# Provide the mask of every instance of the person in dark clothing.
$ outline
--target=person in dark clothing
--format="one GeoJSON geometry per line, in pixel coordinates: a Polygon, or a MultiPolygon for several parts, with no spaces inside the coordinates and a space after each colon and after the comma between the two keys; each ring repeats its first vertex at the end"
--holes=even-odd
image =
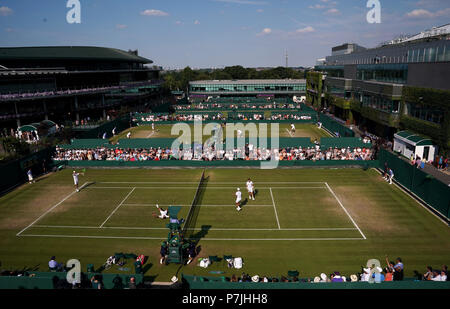
{"type": "Polygon", "coordinates": [[[163,263],[167,257],[168,253],[167,243],[166,242],[162,242],[161,248],[160,251],[161,258],[160,260],[160,264],[164,264],[163,263]]]}

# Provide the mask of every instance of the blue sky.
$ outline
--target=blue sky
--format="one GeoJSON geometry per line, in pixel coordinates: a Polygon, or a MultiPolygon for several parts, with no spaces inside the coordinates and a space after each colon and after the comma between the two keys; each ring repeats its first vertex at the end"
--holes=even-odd
{"type": "Polygon", "coordinates": [[[450,23],[450,0],[380,0],[382,11],[381,24],[369,24],[366,20],[367,0],[179,0],[81,0],[81,24],[67,24],[67,0],[0,0],[0,46],[90,45],[112,47],[123,49],[138,49],[140,54],[167,68],[197,67],[218,67],[230,65],[242,65],[246,67],[271,66],[283,66],[285,62],[284,53],[288,50],[290,66],[313,66],[316,59],[330,55],[332,47],[347,42],[354,42],[369,48],[400,34],[414,34],[431,27],[450,23]]]}

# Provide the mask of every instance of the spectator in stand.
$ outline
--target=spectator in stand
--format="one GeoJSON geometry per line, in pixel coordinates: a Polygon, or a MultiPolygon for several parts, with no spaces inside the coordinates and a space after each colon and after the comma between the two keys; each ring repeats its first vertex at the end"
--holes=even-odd
{"type": "Polygon", "coordinates": [[[448,273],[448,269],[447,265],[442,265],[441,271],[443,271],[447,277],[447,281],[449,280],[448,273]]]}
{"type": "Polygon", "coordinates": [[[61,271],[63,267],[63,264],[57,262],[55,256],[52,256],[48,264],[50,272],[51,271],[61,271]]]}
{"type": "Polygon", "coordinates": [[[384,275],[385,277],[384,281],[393,281],[393,268],[387,267],[384,269],[385,275],[384,275]]]}
{"type": "Polygon", "coordinates": [[[447,281],[447,276],[444,271],[440,271],[440,272],[437,270],[436,269],[433,273],[433,278],[430,279],[433,281],[447,281]]]}
{"type": "Polygon", "coordinates": [[[137,289],[135,277],[131,277],[130,280],[128,287],[130,289],[137,289]]]}
{"type": "Polygon", "coordinates": [[[100,280],[99,279],[98,275],[96,275],[91,278],[91,283],[92,289],[102,289],[102,284],[100,280]]]}
{"type": "Polygon", "coordinates": [[[404,265],[401,258],[399,256],[396,260],[396,264],[394,266],[394,275],[393,280],[396,281],[402,281],[404,277],[404,265]]]}
{"type": "Polygon", "coordinates": [[[423,280],[429,281],[430,280],[433,278],[433,270],[431,266],[427,266],[427,270],[425,274],[423,274],[422,279],[423,280]]]}

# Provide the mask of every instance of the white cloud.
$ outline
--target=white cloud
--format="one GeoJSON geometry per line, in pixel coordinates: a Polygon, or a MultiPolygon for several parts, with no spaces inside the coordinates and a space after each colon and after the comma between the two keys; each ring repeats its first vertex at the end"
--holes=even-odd
{"type": "Polygon", "coordinates": [[[178,25],[182,25],[183,23],[180,21],[179,21],[174,22],[178,25]]]}
{"type": "Polygon", "coordinates": [[[257,12],[259,13],[263,13],[265,11],[262,9],[258,9],[257,12]]]}
{"type": "Polygon", "coordinates": [[[146,10],[141,12],[141,15],[148,16],[168,16],[170,15],[166,12],[159,10],[152,9],[148,9],[146,10]]]}
{"type": "Polygon", "coordinates": [[[13,10],[8,7],[4,6],[1,6],[0,9],[0,16],[6,16],[11,15],[13,14],[13,10]]]}
{"type": "Polygon", "coordinates": [[[406,16],[410,18],[431,18],[450,15],[450,8],[445,8],[434,13],[424,9],[416,9],[412,11],[407,13],[406,16]]]}
{"type": "Polygon", "coordinates": [[[257,34],[257,36],[261,36],[268,35],[272,33],[272,29],[270,28],[264,28],[261,32],[257,34]]]}
{"type": "Polygon", "coordinates": [[[195,25],[199,25],[200,24],[199,20],[195,20],[194,23],[195,25]]]}
{"type": "Polygon", "coordinates": [[[299,29],[298,29],[294,32],[298,33],[302,33],[300,34],[307,33],[315,32],[315,29],[313,27],[309,26],[307,26],[307,27],[299,29]]]}
{"type": "Polygon", "coordinates": [[[335,8],[333,8],[328,10],[324,13],[326,14],[329,15],[336,15],[340,14],[340,11],[337,9],[335,8]]]}
{"type": "Polygon", "coordinates": [[[116,29],[124,29],[128,28],[128,26],[124,24],[117,24],[116,27],[116,29]]]}
{"type": "Polygon", "coordinates": [[[315,5],[310,5],[309,8],[312,9],[324,9],[325,7],[325,5],[317,4],[315,5]]]}

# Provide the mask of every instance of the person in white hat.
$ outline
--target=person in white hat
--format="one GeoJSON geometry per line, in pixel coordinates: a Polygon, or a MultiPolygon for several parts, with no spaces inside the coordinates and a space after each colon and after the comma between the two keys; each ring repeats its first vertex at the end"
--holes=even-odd
{"type": "Polygon", "coordinates": [[[243,208],[239,207],[241,206],[242,192],[241,193],[240,188],[237,188],[237,190],[235,194],[236,196],[236,203],[237,211],[239,211],[243,208]]]}
{"type": "Polygon", "coordinates": [[[256,282],[255,283],[259,282],[259,278],[260,279],[258,275],[256,275],[252,277],[252,282],[256,282]]]}

